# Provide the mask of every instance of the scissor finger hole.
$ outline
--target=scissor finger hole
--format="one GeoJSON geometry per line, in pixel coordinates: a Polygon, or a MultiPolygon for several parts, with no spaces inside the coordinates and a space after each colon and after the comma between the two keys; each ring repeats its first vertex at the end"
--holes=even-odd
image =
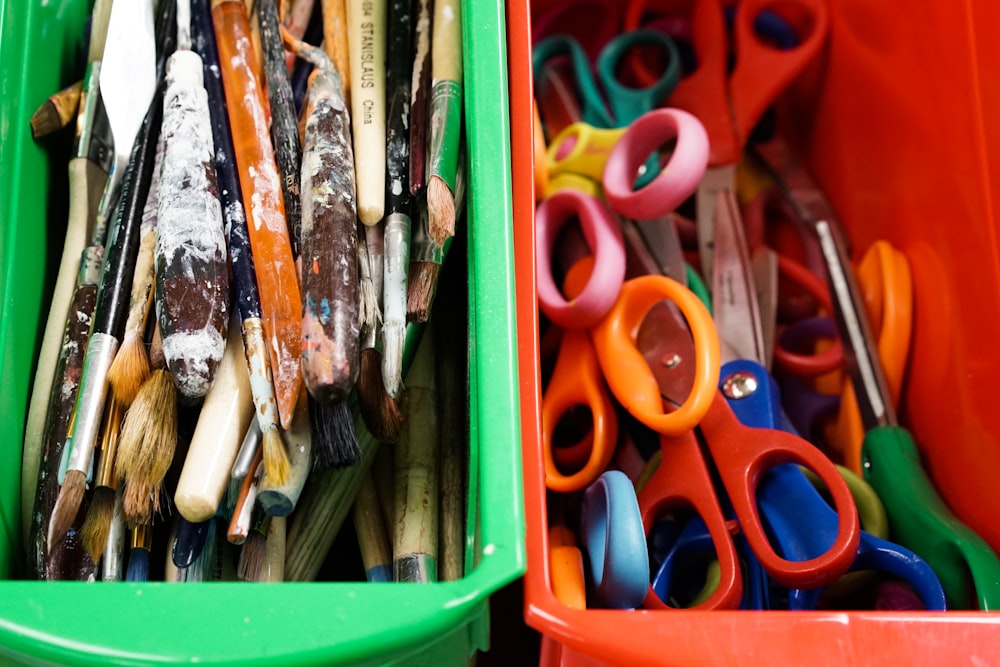
{"type": "Polygon", "coordinates": [[[571,475],[580,471],[589,459],[593,446],[593,433],[594,425],[592,412],[588,406],[580,404],[572,407],[562,415],[556,425],[553,433],[552,448],[553,459],[557,469],[562,475],[571,475]]]}
{"type": "Polygon", "coordinates": [[[658,517],[646,539],[650,547],[652,590],[661,604],[678,609],[694,607],[703,603],[714,595],[720,583],[720,566],[713,541],[703,521],[692,508],[680,507],[658,517]]]}

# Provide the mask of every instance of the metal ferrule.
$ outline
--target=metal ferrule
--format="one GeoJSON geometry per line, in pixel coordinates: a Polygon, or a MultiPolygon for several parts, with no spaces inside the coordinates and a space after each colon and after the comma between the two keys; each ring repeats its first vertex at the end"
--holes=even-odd
{"type": "Polygon", "coordinates": [[[95,163],[106,173],[110,171],[113,158],[113,146],[109,124],[99,93],[99,81],[101,62],[95,61],[87,65],[80,101],[81,112],[77,116],[75,157],[84,157],[95,163]]]}
{"type": "Polygon", "coordinates": [[[118,341],[110,334],[96,333],[91,336],[86,352],[74,413],[74,423],[67,437],[72,439],[72,449],[68,461],[68,469],[87,473],[92,463],[94,451],[100,429],[102,413],[108,389],[108,370],[118,349],[118,341]]]}
{"type": "Polygon", "coordinates": [[[262,440],[262,432],[259,424],[257,420],[251,420],[231,472],[233,480],[241,480],[249,474],[255,457],[262,440]]]}
{"type": "Polygon", "coordinates": [[[142,548],[150,552],[152,544],[152,531],[150,526],[146,524],[142,524],[131,529],[130,534],[130,549],[142,548]]]}
{"type": "Polygon", "coordinates": [[[102,577],[104,582],[111,582],[122,581],[124,577],[124,548],[126,529],[122,506],[122,493],[120,488],[116,494],[114,516],[112,520],[107,543],[102,560],[102,577]]]}
{"type": "Polygon", "coordinates": [[[437,563],[436,558],[427,554],[410,554],[395,560],[393,565],[395,582],[423,583],[437,582],[437,563]]]}
{"type": "Polygon", "coordinates": [[[431,262],[441,264],[443,257],[443,248],[436,245],[429,237],[429,219],[426,206],[421,206],[419,223],[411,227],[410,262],[431,262]]]}
{"type": "Polygon", "coordinates": [[[114,467],[121,424],[121,413],[120,404],[112,398],[107,404],[104,426],[101,439],[101,456],[95,481],[96,485],[114,489],[116,485],[114,477],[114,467]]]}

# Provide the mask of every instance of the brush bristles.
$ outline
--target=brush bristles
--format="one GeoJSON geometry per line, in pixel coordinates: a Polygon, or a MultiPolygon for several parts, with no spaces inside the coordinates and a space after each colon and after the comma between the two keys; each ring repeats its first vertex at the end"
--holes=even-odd
{"type": "Polygon", "coordinates": [[[272,425],[262,432],[262,441],[265,476],[273,486],[281,486],[286,483],[290,470],[290,463],[286,449],[276,425],[272,425]]]}
{"type": "Polygon", "coordinates": [[[177,411],[176,392],[172,378],[168,371],[157,369],[139,391],[123,422],[116,462],[116,476],[126,482],[124,501],[124,511],[129,525],[148,523],[152,513],[159,511],[159,492],[160,486],[172,463],[177,441],[177,411]]]}
{"type": "Polygon", "coordinates": [[[410,265],[407,301],[407,321],[424,322],[428,320],[436,286],[438,273],[440,266],[433,262],[412,262],[410,265]]]}
{"type": "Polygon", "coordinates": [[[370,433],[381,442],[394,442],[398,441],[401,418],[397,404],[385,389],[382,378],[381,362],[378,350],[374,348],[368,348],[361,351],[360,358],[360,373],[357,388],[358,404],[361,415],[370,433]]]}
{"type": "Polygon", "coordinates": [[[263,565],[266,547],[266,539],[263,534],[255,530],[251,530],[242,546],[238,564],[237,573],[239,579],[246,581],[256,581],[259,577],[263,565]]]}
{"type": "Polygon", "coordinates": [[[379,303],[379,298],[374,285],[374,281],[370,278],[360,280],[360,293],[358,321],[361,329],[371,329],[377,327],[382,320],[382,315],[379,303]]]}
{"type": "Polygon", "coordinates": [[[34,112],[30,119],[30,125],[34,139],[38,139],[52,133],[57,131],[63,127],[61,118],[58,111],[50,99],[48,100],[34,112]]]}
{"type": "Polygon", "coordinates": [[[443,179],[435,175],[429,181],[427,187],[427,201],[429,220],[429,236],[440,248],[448,238],[454,236],[456,213],[454,195],[443,179]]]}
{"type": "Polygon", "coordinates": [[[81,540],[84,547],[94,562],[98,562],[105,550],[114,515],[115,490],[104,486],[98,486],[95,490],[88,510],[86,519],[81,529],[81,540]]]}
{"type": "Polygon", "coordinates": [[[350,410],[346,402],[334,404],[322,404],[311,402],[309,413],[313,444],[317,465],[326,469],[350,466],[360,460],[362,454],[357,439],[350,410]]]}
{"type": "Polygon", "coordinates": [[[86,488],[86,475],[82,472],[68,469],[62,486],[59,491],[56,502],[53,508],[48,531],[48,547],[50,551],[65,537],[79,511],[86,488]]]}
{"type": "Polygon", "coordinates": [[[141,388],[149,378],[151,372],[150,361],[143,341],[141,337],[130,332],[125,338],[108,371],[108,381],[116,400],[124,406],[128,406],[132,404],[141,388]]]}
{"type": "Polygon", "coordinates": [[[125,582],[145,582],[149,580],[149,553],[146,549],[140,548],[134,548],[129,552],[128,563],[125,578],[125,582]]]}

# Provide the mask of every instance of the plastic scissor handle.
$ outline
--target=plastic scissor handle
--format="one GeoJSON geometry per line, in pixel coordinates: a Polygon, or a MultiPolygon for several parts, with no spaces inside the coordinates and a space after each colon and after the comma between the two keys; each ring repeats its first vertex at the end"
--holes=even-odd
{"type": "Polygon", "coordinates": [[[701,122],[694,115],[678,109],[659,109],[649,112],[634,121],[612,150],[605,165],[603,179],[605,196],[614,209],[635,220],[650,220],[671,212],[695,192],[708,164],[709,139],[701,122]],[[638,190],[633,190],[635,175],[650,153],[671,139],[676,139],[676,145],[667,166],[649,183],[638,190]]]}
{"type": "Polygon", "coordinates": [[[605,391],[598,361],[588,334],[581,330],[568,330],[564,332],[556,365],[542,400],[541,418],[543,441],[543,457],[547,488],[559,492],[570,492],[582,489],[595,480],[607,467],[615,451],[618,431],[616,412],[605,391]],[[557,464],[553,442],[555,430],[560,418],[578,404],[588,407],[592,416],[593,429],[585,462],[579,470],[570,474],[562,473],[557,464]]]}
{"type": "Polygon", "coordinates": [[[536,256],[539,305],[545,315],[556,324],[566,329],[589,327],[605,316],[617,298],[625,275],[625,259],[624,242],[619,225],[603,202],[579,191],[567,189],[558,191],[540,203],[536,211],[536,256]],[[576,291],[577,296],[568,302],[556,286],[552,270],[552,256],[560,229],[573,218],[579,220],[584,237],[594,256],[594,261],[590,275],[584,287],[576,291]]]}
{"type": "MultiPolygon", "coordinates": [[[[723,394],[724,389],[717,394],[716,402],[701,423],[702,432],[747,541],[769,575],[781,585],[791,588],[810,588],[829,584],[848,570],[854,560],[860,538],[859,518],[850,490],[833,463],[811,444],[792,434],[775,429],[780,425],[780,412],[770,411],[779,418],[767,427],[754,427],[741,423],[723,394]],[[770,541],[762,522],[762,507],[758,506],[757,493],[766,474],[780,486],[783,476],[795,474],[817,499],[822,500],[797,468],[783,464],[799,464],[811,470],[825,483],[836,509],[837,525],[832,544],[818,556],[801,561],[792,561],[779,555],[770,541]]],[[[773,384],[773,378],[756,362],[745,361],[740,363],[756,366],[755,374],[759,384],[773,384]]],[[[768,410],[755,410],[756,415],[768,415],[768,410]]]]}
{"type": "Polygon", "coordinates": [[[585,491],[581,514],[585,548],[594,579],[597,601],[602,608],[633,609],[642,604],[649,586],[649,565],[645,534],[633,486],[628,477],[620,471],[606,471],[585,491]]]}
{"type": "Polygon", "coordinates": [[[606,90],[616,126],[625,126],[664,103],[676,86],[680,78],[680,58],[677,48],[672,39],[665,34],[654,30],[641,29],[627,32],[612,40],[602,51],[597,62],[598,78],[606,90]],[[635,88],[621,84],[617,77],[619,64],[626,55],[634,49],[643,46],[656,46],[667,53],[667,62],[665,68],[658,78],[647,87],[635,88]]]}
{"type": "Polygon", "coordinates": [[[583,120],[594,127],[611,128],[616,126],[615,120],[605,105],[602,95],[595,82],[587,55],[578,42],[570,35],[560,34],[543,39],[534,46],[532,55],[534,76],[538,79],[547,60],[560,55],[568,55],[572,64],[583,120]]]}

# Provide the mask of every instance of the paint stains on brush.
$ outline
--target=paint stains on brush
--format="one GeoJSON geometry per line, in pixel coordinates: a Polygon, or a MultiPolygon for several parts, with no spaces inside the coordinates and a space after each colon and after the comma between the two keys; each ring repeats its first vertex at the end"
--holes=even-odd
{"type": "Polygon", "coordinates": [[[415,53],[412,73],[410,123],[410,157],[409,184],[411,193],[418,194],[425,186],[425,173],[426,143],[431,82],[431,23],[433,0],[419,0],[419,7],[415,29],[415,53]]]}
{"type": "Polygon", "coordinates": [[[345,399],[356,382],[359,362],[359,286],[357,218],[353,154],[350,136],[350,123],[339,77],[323,55],[327,66],[317,69],[310,89],[302,165],[302,292],[303,298],[302,335],[302,372],[309,391],[319,402],[334,402],[345,399]]]}
{"type": "Polygon", "coordinates": [[[178,390],[186,399],[201,399],[208,390],[225,349],[229,289],[226,247],[213,158],[214,149],[206,94],[202,82],[202,60],[192,51],[179,51],[171,56],[168,69],[168,85],[164,100],[162,139],[165,146],[160,176],[156,259],[158,320],[162,331],[164,354],[178,390]]]}
{"type": "MultiPolygon", "coordinates": [[[[55,545],[48,545],[48,524],[59,493],[58,471],[65,446],[67,430],[73,410],[80,378],[93,313],[96,305],[97,288],[102,258],[101,246],[91,246],[86,249],[81,263],[79,285],[71,305],[72,318],[68,318],[56,371],[56,389],[50,398],[49,417],[45,432],[32,520],[29,566],[37,578],[52,580],[94,578],[97,567],[75,537],[77,531],[72,529],[66,539],[55,545]]],[[[82,525],[82,520],[74,523],[76,529],[82,525]]],[[[85,516],[86,512],[82,508],[80,515],[85,516]]]]}
{"type": "Polygon", "coordinates": [[[285,217],[281,188],[261,99],[261,89],[251,65],[254,60],[245,7],[242,2],[226,0],[213,5],[212,9],[226,99],[248,224],[249,233],[259,287],[263,327],[268,341],[274,385],[282,426],[290,425],[298,392],[301,386],[301,295],[285,217]]]}

